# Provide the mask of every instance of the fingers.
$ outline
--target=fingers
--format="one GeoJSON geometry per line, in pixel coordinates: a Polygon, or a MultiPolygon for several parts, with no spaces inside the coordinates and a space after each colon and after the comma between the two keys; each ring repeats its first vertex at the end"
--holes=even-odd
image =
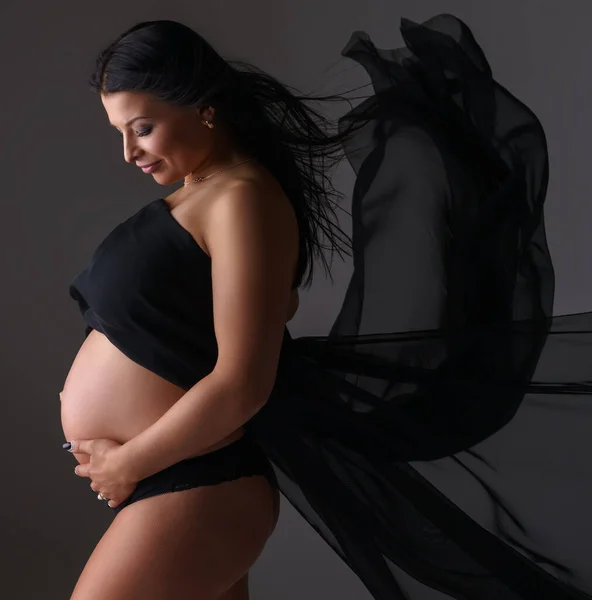
{"type": "Polygon", "coordinates": [[[80,464],[75,467],[74,472],[77,475],[81,477],[89,477],[90,475],[90,467],[91,469],[90,463],[86,463],[84,464],[80,464]]]}
{"type": "MultiPolygon", "coordinates": [[[[111,508],[115,508],[119,503],[114,499],[113,498],[109,498],[108,504],[111,508]]],[[[96,493],[101,493],[98,485],[93,482],[91,482],[90,486],[92,490],[96,493]]],[[[107,499],[108,495],[106,494],[102,494],[105,500],[107,499]]]]}
{"type": "Polygon", "coordinates": [[[74,453],[91,455],[91,444],[92,440],[70,440],[71,448],[67,451],[74,453]]]}

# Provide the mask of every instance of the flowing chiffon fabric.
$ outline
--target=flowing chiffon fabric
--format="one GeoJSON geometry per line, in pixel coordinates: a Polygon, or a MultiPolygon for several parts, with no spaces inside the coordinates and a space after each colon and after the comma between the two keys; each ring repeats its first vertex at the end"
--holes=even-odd
{"type": "Polygon", "coordinates": [[[368,123],[347,143],[346,154],[357,175],[352,199],[354,271],[338,315],[328,335],[292,338],[287,331],[275,388],[268,403],[247,426],[271,459],[282,493],[361,580],[375,600],[506,599],[592,599],[592,477],[592,313],[553,316],[554,272],[545,237],[543,209],[548,180],[548,156],[544,130],[534,113],[494,79],[488,62],[468,27],[453,15],[439,15],[420,25],[403,18],[400,25],[406,48],[379,51],[364,32],[355,32],[342,54],[363,66],[371,78],[374,94],[342,119],[366,117],[368,123]]]}

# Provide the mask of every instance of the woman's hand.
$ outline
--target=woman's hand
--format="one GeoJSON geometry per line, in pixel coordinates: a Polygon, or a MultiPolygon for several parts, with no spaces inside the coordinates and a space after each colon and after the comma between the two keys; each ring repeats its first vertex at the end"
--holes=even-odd
{"type": "Polygon", "coordinates": [[[78,465],[75,469],[75,474],[82,477],[89,477],[92,481],[90,487],[96,492],[100,492],[104,497],[109,499],[108,506],[115,508],[128,498],[137,486],[138,481],[133,481],[125,471],[119,459],[119,448],[123,445],[111,439],[93,439],[91,440],[83,440],[71,441],[71,453],[86,454],[90,456],[89,462],[78,465]]]}

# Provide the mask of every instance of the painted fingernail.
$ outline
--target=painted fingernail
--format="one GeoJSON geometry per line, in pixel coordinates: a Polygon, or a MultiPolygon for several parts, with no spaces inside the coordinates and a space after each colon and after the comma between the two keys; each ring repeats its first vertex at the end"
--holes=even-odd
{"type": "Polygon", "coordinates": [[[71,446],[72,446],[71,442],[67,442],[62,445],[62,448],[67,450],[71,452],[71,446]]]}

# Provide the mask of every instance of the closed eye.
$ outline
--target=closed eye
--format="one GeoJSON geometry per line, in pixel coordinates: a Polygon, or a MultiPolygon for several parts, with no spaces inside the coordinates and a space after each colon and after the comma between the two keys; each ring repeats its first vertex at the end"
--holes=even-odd
{"type": "MultiPolygon", "coordinates": [[[[148,128],[135,134],[139,137],[142,137],[147,135],[152,132],[152,128],[148,128]]],[[[119,134],[122,138],[122,135],[121,131],[117,130],[116,130],[119,134]]]]}

